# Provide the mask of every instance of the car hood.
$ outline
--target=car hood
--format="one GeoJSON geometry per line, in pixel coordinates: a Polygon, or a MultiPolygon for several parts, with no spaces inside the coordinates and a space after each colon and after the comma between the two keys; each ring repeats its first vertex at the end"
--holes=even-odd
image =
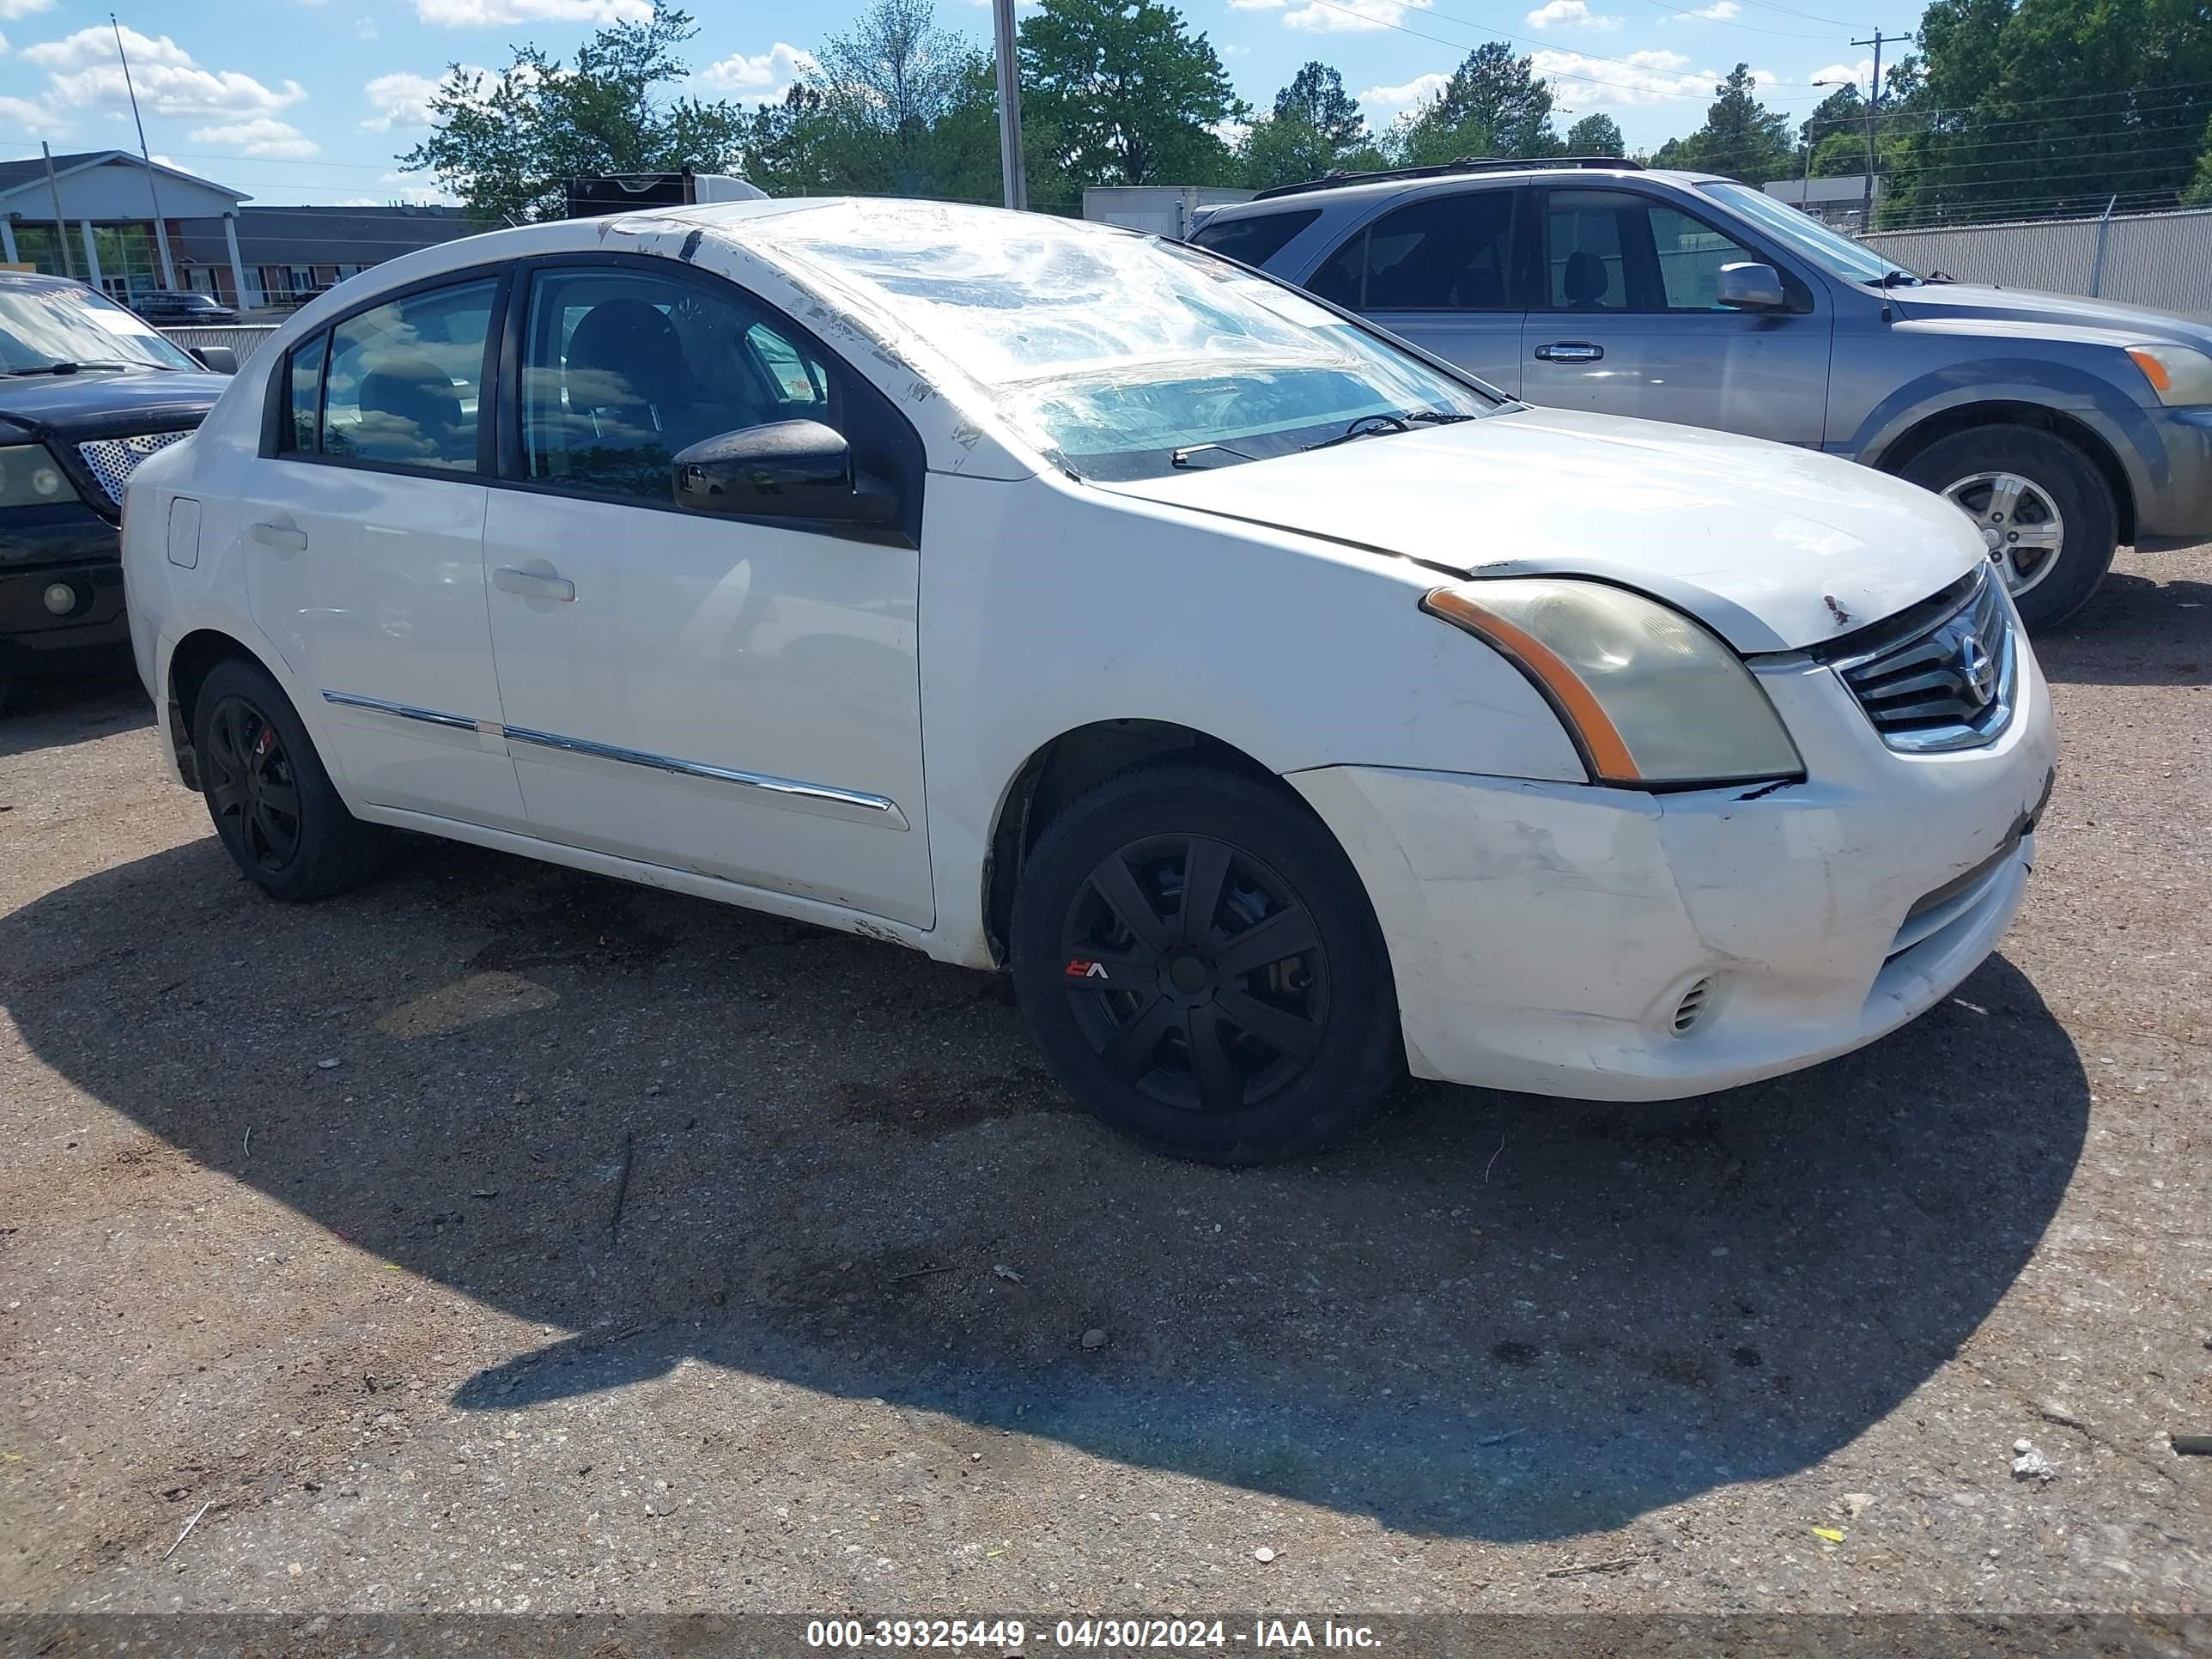
{"type": "Polygon", "coordinates": [[[38,435],[76,439],[196,427],[230,383],[230,377],[210,373],[149,369],[143,371],[88,370],[69,374],[42,374],[0,379],[0,419],[38,435]]]}
{"type": "Polygon", "coordinates": [[[1953,583],[1985,556],[1966,517],[1922,489],[1831,457],[1734,434],[1571,411],[1521,409],[1466,423],[1367,439],[1317,452],[1103,487],[1204,513],[1410,557],[1429,566],[1480,579],[1531,574],[1583,575],[1636,588],[1696,616],[1744,653],[1777,652],[1811,647],[1891,615],[1953,583]]]}
{"type": "Polygon", "coordinates": [[[2076,296],[1957,283],[1942,283],[1891,289],[1884,295],[1902,319],[1929,321],[1984,319],[2116,331],[2132,335],[2146,343],[2174,342],[2212,351],[2212,326],[2141,307],[2076,296]]]}

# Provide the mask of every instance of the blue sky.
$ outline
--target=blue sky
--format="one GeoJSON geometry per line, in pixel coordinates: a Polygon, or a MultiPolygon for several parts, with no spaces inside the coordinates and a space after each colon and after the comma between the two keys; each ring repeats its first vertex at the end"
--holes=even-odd
{"type": "MultiPolygon", "coordinates": [[[[276,204],[437,199],[429,181],[400,174],[392,160],[422,132],[422,100],[448,63],[498,67],[512,45],[532,40],[563,56],[599,23],[646,12],[641,0],[125,0],[118,6],[150,148],[158,157],[276,204]]],[[[1851,36],[1913,27],[1917,0],[1860,11],[1866,0],[1186,0],[1185,17],[1213,40],[1246,100],[1263,106],[1303,62],[1315,58],[1335,65],[1378,127],[1425,95],[1474,45],[1500,37],[1532,53],[1570,114],[1603,109],[1620,122],[1632,145],[1651,145],[1699,123],[1714,78],[1742,60],[1761,74],[1771,104],[1800,118],[1826,94],[1811,82],[1865,75],[1867,53],[1849,45],[1851,36]]],[[[0,0],[0,156],[34,155],[42,137],[58,150],[136,146],[106,8],[70,0],[0,0]]],[[[697,91],[746,100],[779,97],[819,36],[849,21],[860,0],[758,0],[744,7],[696,0],[702,33],[691,47],[697,91]]],[[[941,22],[984,40],[990,15],[981,0],[939,0],[941,22]]]]}

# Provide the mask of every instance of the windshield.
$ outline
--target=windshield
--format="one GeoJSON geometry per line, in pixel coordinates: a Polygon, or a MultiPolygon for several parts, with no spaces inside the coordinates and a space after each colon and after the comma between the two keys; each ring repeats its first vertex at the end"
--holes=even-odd
{"type": "Polygon", "coordinates": [[[1021,217],[930,203],[844,203],[780,217],[763,227],[769,240],[876,292],[889,311],[953,362],[1029,442],[1078,476],[1107,481],[1158,477],[1174,470],[1240,464],[1303,450],[1366,420],[1378,437],[1428,422],[1492,413],[1500,403],[1276,283],[1180,245],[1037,215],[1021,217]]]}
{"type": "Polygon", "coordinates": [[[1893,276],[1920,281],[1918,275],[1831,228],[1814,217],[1749,186],[1731,181],[1702,185],[1701,189],[1723,201],[1835,276],[1850,282],[1877,283],[1893,276]]]}
{"type": "Polygon", "coordinates": [[[86,287],[70,288],[0,288],[0,373],[47,369],[62,363],[191,370],[198,365],[137,316],[86,287]]]}

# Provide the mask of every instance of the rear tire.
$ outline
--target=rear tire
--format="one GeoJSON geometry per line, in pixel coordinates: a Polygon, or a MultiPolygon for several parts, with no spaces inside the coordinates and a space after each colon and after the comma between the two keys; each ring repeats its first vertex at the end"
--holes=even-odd
{"type": "Polygon", "coordinates": [[[289,902],[328,897],[362,884],[375,874],[388,848],[387,832],[355,818],[344,806],[295,710],[273,678],[257,663],[234,657],[216,665],[200,687],[193,710],[193,744],[203,791],[216,834],[243,873],[271,896],[289,902]]]}
{"type": "Polygon", "coordinates": [[[1900,475],[1940,495],[1967,515],[1979,531],[2025,623],[2033,630],[2063,621],[2087,601],[2108,570],[2117,549],[2118,515],[2111,487],[2100,470],[2077,446],[2050,433],[2025,426],[1991,426],[1969,429],[1937,441],[1906,464],[1900,475]]]}
{"type": "Polygon", "coordinates": [[[1021,872],[1010,933],[1016,995],[1053,1069],[1085,1106],[1110,1127],[1161,1152],[1223,1166],[1266,1163],[1312,1153],[1338,1136],[1371,1107],[1402,1070],[1402,1039],[1386,949],[1363,886],[1342,850],[1308,807],[1284,788],[1187,762],[1146,763],[1109,779],[1066,808],[1046,830],[1021,872]]]}

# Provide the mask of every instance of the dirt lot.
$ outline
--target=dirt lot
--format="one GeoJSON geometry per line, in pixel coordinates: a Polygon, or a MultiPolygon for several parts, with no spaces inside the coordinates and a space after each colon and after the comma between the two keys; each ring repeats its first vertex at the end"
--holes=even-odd
{"type": "Polygon", "coordinates": [[[425,844],[373,890],[307,909],[264,901],[232,872],[193,798],[161,781],[135,684],[44,694],[0,732],[0,1609],[846,1611],[2124,1609],[2184,1615],[2212,1608],[2212,1458],[2177,1455],[2168,1433],[2212,1431],[2212,550],[2125,562],[2093,610],[2045,645],[2066,751],[2030,903],[2001,955],[1916,1027],[1852,1059],[1702,1103],[1617,1108],[1428,1087],[1346,1150],[1314,1165],[1232,1175],[1159,1162],[1078,1116],[1041,1070],[1000,983],[877,945],[479,852],[425,844]],[[2014,1480],[2019,1438],[2048,1455],[2056,1480],[2014,1480]]]}

